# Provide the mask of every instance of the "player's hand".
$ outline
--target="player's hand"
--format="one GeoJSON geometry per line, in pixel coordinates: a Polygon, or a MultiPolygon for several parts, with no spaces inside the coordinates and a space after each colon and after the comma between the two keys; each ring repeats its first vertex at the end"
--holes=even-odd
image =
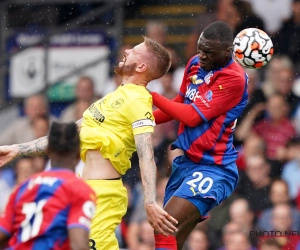
{"type": "Polygon", "coordinates": [[[14,159],[17,155],[18,151],[16,147],[17,146],[12,145],[10,146],[0,146],[0,167],[4,166],[5,165],[14,159]]]}
{"type": "Polygon", "coordinates": [[[177,220],[175,219],[164,210],[156,203],[153,203],[145,205],[145,209],[147,214],[148,220],[150,224],[154,229],[157,233],[163,234],[164,236],[168,236],[175,232],[179,231],[178,230],[174,225],[178,224],[177,220]]]}

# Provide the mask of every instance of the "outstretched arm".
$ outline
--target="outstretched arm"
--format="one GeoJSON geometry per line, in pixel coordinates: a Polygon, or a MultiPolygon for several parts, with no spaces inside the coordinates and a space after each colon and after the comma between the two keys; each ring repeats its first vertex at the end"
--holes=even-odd
{"type": "Polygon", "coordinates": [[[153,133],[146,133],[135,135],[135,142],[139,159],[139,163],[141,171],[141,175],[142,183],[144,191],[144,204],[147,214],[149,222],[152,226],[157,232],[165,235],[169,235],[177,230],[174,225],[178,222],[165,211],[156,203],[156,165],[154,160],[153,139],[153,133]]]}
{"type": "Polygon", "coordinates": [[[152,98],[153,96],[153,101],[154,105],[158,107],[163,112],[167,115],[180,122],[190,127],[194,127],[196,126],[203,121],[197,112],[192,105],[179,102],[175,102],[166,98],[166,97],[162,96],[155,92],[151,92],[152,98]]]}
{"type": "Polygon", "coordinates": [[[48,144],[48,137],[46,136],[40,138],[30,142],[12,145],[15,149],[17,154],[16,156],[30,156],[43,155],[46,153],[46,149],[48,144]]]}
{"type": "MultiPolygon", "coordinates": [[[[1,146],[0,149],[0,167],[1,167],[10,162],[15,158],[19,156],[35,156],[42,155],[46,154],[46,150],[48,145],[48,136],[45,136],[32,141],[26,143],[16,144],[8,146],[1,146]]],[[[80,131],[80,129],[81,123],[83,118],[79,119],[76,123],[78,127],[78,131],[80,131]]]]}
{"type": "MultiPolygon", "coordinates": [[[[162,109],[158,109],[154,111],[153,114],[154,115],[156,124],[160,124],[165,123],[174,119],[173,117],[168,115],[161,110],[162,109]]],[[[183,103],[184,99],[182,95],[180,94],[179,94],[174,98],[171,100],[174,102],[183,103]]]]}

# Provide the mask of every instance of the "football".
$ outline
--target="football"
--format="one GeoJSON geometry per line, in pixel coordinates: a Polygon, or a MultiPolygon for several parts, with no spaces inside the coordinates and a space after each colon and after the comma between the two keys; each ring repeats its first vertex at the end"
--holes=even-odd
{"type": "Polygon", "coordinates": [[[259,29],[255,28],[247,28],[238,33],[234,40],[233,45],[233,55],[235,59],[241,66],[246,68],[257,69],[262,67],[266,65],[271,59],[274,52],[273,44],[271,38],[263,31],[259,29]]]}

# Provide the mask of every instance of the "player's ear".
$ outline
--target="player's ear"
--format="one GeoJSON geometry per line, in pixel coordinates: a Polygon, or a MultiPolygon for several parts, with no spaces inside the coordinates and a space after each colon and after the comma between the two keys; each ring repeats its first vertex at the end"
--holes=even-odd
{"type": "Polygon", "coordinates": [[[139,64],[136,68],[136,71],[140,73],[145,72],[147,69],[147,64],[143,63],[139,64]]]}

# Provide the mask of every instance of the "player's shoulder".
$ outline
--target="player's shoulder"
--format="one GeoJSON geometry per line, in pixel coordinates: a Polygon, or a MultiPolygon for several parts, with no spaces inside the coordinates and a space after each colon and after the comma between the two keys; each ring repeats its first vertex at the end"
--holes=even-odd
{"type": "Polygon", "coordinates": [[[244,85],[246,78],[246,74],[242,67],[236,62],[233,60],[232,60],[229,65],[215,72],[215,77],[219,78],[223,78],[229,80],[233,82],[240,83],[244,85]]]}
{"type": "Polygon", "coordinates": [[[128,103],[135,103],[141,101],[146,102],[144,101],[150,102],[152,99],[152,97],[149,91],[148,91],[146,87],[137,85],[135,84],[126,84],[129,86],[126,86],[126,98],[128,103]]]}
{"type": "Polygon", "coordinates": [[[187,69],[189,69],[193,67],[198,67],[199,69],[200,65],[200,60],[198,55],[196,55],[192,57],[188,62],[186,66],[187,69]]]}

